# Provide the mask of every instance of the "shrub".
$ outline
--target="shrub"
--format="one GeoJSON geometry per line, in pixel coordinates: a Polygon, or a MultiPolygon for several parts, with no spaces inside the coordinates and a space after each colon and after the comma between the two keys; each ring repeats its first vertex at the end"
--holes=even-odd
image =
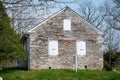
{"type": "Polygon", "coordinates": [[[112,71],[112,66],[107,66],[106,65],[105,70],[110,71],[112,71]]]}
{"type": "Polygon", "coordinates": [[[111,66],[106,62],[108,61],[104,61],[104,69],[108,71],[112,71],[112,66],[111,66]]]}

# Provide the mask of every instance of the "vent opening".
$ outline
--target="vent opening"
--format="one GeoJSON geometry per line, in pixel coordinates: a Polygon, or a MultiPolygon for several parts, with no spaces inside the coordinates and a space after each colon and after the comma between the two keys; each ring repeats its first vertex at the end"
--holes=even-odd
{"type": "Polygon", "coordinates": [[[51,67],[48,68],[51,69],[51,67]]]}
{"type": "Polygon", "coordinates": [[[87,65],[85,65],[85,69],[87,69],[87,65]]]}

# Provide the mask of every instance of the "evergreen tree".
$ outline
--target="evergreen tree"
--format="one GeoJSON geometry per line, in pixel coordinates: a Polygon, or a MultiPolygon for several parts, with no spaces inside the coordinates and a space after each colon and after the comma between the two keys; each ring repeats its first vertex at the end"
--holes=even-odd
{"type": "Polygon", "coordinates": [[[20,40],[20,35],[15,32],[13,28],[12,29],[10,22],[11,24],[11,21],[6,12],[2,2],[0,0],[0,63],[3,62],[1,63],[6,63],[6,65],[8,61],[12,61],[18,59],[16,58],[21,58],[25,57],[25,53],[24,52],[23,47],[20,40]]]}

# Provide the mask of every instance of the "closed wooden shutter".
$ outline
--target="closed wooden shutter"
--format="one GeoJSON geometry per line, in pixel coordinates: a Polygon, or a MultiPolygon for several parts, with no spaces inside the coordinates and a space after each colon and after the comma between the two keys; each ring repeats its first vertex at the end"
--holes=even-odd
{"type": "Polygon", "coordinates": [[[63,28],[65,30],[71,30],[71,19],[64,19],[64,23],[63,28]]]}
{"type": "Polygon", "coordinates": [[[55,56],[58,55],[58,41],[52,40],[50,40],[49,42],[48,49],[49,47],[48,52],[49,50],[48,54],[51,56],[55,56]]]}
{"type": "Polygon", "coordinates": [[[76,44],[77,49],[76,47],[77,50],[77,55],[83,56],[86,55],[86,42],[82,41],[77,41],[76,44]]]}

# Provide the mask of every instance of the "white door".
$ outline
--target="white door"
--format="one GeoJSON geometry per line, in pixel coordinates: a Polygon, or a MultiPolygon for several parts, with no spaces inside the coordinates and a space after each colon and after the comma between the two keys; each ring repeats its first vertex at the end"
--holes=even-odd
{"type": "Polygon", "coordinates": [[[82,41],[77,41],[76,43],[77,55],[84,56],[86,55],[86,42],[82,41]]]}
{"type": "Polygon", "coordinates": [[[51,56],[57,56],[58,54],[58,41],[52,40],[49,41],[49,47],[48,45],[49,50],[48,48],[48,54],[51,56]]]}

